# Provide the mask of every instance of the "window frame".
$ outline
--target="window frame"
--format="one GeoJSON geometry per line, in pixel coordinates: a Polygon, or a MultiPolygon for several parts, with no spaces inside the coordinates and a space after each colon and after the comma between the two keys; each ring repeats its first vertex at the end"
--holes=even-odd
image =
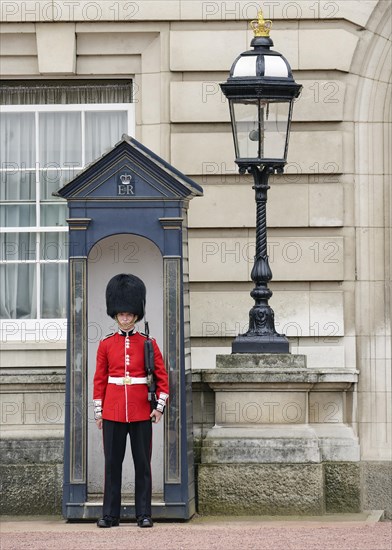
{"type": "MultiPolygon", "coordinates": [[[[28,233],[35,234],[35,259],[23,260],[0,260],[0,264],[36,264],[36,302],[37,318],[21,319],[0,319],[0,342],[30,341],[37,342],[43,341],[56,342],[66,340],[67,318],[41,318],[41,268],[42,264],[57,263],[68,264],[68,259],[41,259],[41,238],[43,233],[68,233],[68,226],[41,226],[41,205],[64,203],[63,199],[57,199],[41,201],[40,177],[42,173],[59,172],[61,167],[55,167],[41,168],[39,158],[39,112],[81,112],[81,128],[82,164],[78,166],[71,165],[68,169],[72,179],[74,173],[86,168],[85,152],[85,113],[89,111],[126,111],[128,120],[127,129],[128,135],[135,135],[135,102],[124,103],[52,104],[48,105],[39,104],[19,105],[0,105],[1,113],[18,113],[33,112],[35,116],[35,141],[36,145],[35,166],[19,168],[17,172],[35,172],[35,200],[26,202],[35,203],[35,210],[36,218],[34,226],[14,226],[0,227],[0,233],[4,234],[13,233],[28,233]],[[49,333],[53,336],[48,338],[49,333]]],[[[1,174],[5,172],[15,173],[15,168],[4,168],[0,166],[1,174]]],[[[0,201],[1,206],[8,201],[0,201]]],[[[67,171],[67,166],[61,168],[67,171]]]]}

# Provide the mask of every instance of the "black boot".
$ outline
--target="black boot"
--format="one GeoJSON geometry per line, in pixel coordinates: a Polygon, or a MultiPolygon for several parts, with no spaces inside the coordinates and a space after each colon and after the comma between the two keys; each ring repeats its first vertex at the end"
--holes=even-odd
{"type": "Polygon", "coordinates": [[[119,518],[114,517],[110,516],[104,516],[104,517],[98,520],[97,522],[97,526],[101,528],[108,528],[112,527],[119,526],[119,518]]]}
{"type": "Polygon", "coordinates": [[[137,519],[137,525],[142,528],[146,528],[153,527],[153,522],[150,516],[145,516],[139,516],[137,519]]]}

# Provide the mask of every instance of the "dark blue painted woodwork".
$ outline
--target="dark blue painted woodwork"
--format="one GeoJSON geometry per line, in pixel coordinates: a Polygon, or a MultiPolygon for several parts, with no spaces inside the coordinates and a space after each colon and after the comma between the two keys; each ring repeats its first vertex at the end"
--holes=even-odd
{"type": "Polygon", "coordinates": [[[92,246],[102,238],[119,233],[132,233],[151,239],[160,249],[163,255],[181,255],[181,234],[171,235],[176,241],[165,242],[165,234],[159,221],[160,218],[182,217],[184,208],[192,197],[202,195],[203,191],[201,187],[134,139],[124,135],[122,140],[111,150],[86,168],[55,194],[68,200],[70,218],[92,218],[88,228],[88,238],[84,240],[78,235],[70,244],[70,256],[87,256],[92,246]],[[118,195],[118,186],[122,184],[121,175],[130,175],[135,195],[118,195]]]}
{"type": "Polygon", "coordinates": [[[90,200],[95,198],[99,199],[104,198],[111,200],[117,195],[117,176],[127,172],[131,175],[136,187],[135,198],[145,197],[151,199],[159,198],[166,199],[171,199],[189,198],[196,195],[202,195],[203,191],[201,187],[132,137],[123,135],[122,140],[101,157],[89,165],[71,181],[61,188],[56,194],[69,200],[86,198],[90,200]]]}
{"type": "MultiPolygon", "coordinates": [[[[185,358],[183,293],[189,289],[182,284],[183,268],[183,248],[186,229],[183,224],[190,199],[203,193],[201,187],[133,138],[124,135],[121,141],[101,157],[91,164],[55,194],[67,200],[69,211],[69,256],[70,260],[69,281],[67,364],[63,509],[66,519],[91,519],[100,513],[99,506],[86,505],[87,495],[87,475],[86,440],[82,451],[73,447],[73,442],[79,442],[87,433],[87,411],[80,411],[88,400],[85,394],[87,390],[87,352],[82,338],[78,337],[85,329],[86,320],[75,315],[75,304],[82,304],[86,312],[88,295],[85,273],[89,251],[100,240],[112,235],[126,233],[140,235],[153,241],[167,260],[167,279],[164,283],[167,309],[172,331],[174,326],[179,336],[177,340],[169,335],[168,358],[174,357],[174,367],[179,369],[179,381],[174,390],[180,394],[174,400],[182,404],[179,412],[181,419],[175,418],[176,426],[180,426],[179,439],[179,481],[164,483],[165,505],[155,509],[155,516],[188,519],[194,512],[193,462],[190,450],[190,442],[192,437],[191,404],[191,386],[185,372],[185,358]],[[77,286],[72,278],[76,263],[82,266],[77,286]],[[172,267],[176,257],[180,267],[172,267]],[[75,366],[73,357],[78,357],[79,364],[75,366]],[[173,348],[173,342],[178,342],[178,348],[173,348]],[[72,395],[76,390],[84,395],[72,395]],[[77,317],[78,327],[72,326],[77,317]],[[176,278],[180,278],[180,285],[176,284],[176,278]],[[180,296],[175,295],[179,288],[180,296]]],[[[123,511],[127,517],[133,514],[132,509],[123,511]]]]}

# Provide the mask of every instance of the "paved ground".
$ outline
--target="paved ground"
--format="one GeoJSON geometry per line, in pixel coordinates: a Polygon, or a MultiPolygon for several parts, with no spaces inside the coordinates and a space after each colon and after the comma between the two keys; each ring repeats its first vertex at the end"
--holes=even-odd
{"type": "Polygon", "coordinates": [[[247,519],[239,517],[196,517],[190,521],[182,523],[166,522],[156,522],[153,529],[140,529],[133,523],[122,523],[119,527],[108,529],[98,529],[93,523],[67,523],[59,518],[14,518],[2,517],[0,524],[0,550],[179,550],[312,550],[392,550],[392,522],[379,522],[380,514],[376,512],[360,514],[347,514],[316,517],[254,517],[247,519]]]}

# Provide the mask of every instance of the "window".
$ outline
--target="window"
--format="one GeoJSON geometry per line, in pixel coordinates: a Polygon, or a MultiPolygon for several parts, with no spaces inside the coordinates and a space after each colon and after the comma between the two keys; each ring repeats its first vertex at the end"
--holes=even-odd
{"type": "MultiPolygon", "coordinates": [[[[119,141],[123,133],[134,134],[134,113],[131,95],[131,81],[82,82],[3,82],[0,88],[1,109],[0,162],[0,319],[14,322],[13,327],[22,321],[34,321],[33,326],[45,320],[58,320],[66,318],[67,254],[67,202],[52,194],[78,173],[84,166],[97,158],[119,141]]],[[[10,336],[19,331],[8,330],[10,336]]]]}

